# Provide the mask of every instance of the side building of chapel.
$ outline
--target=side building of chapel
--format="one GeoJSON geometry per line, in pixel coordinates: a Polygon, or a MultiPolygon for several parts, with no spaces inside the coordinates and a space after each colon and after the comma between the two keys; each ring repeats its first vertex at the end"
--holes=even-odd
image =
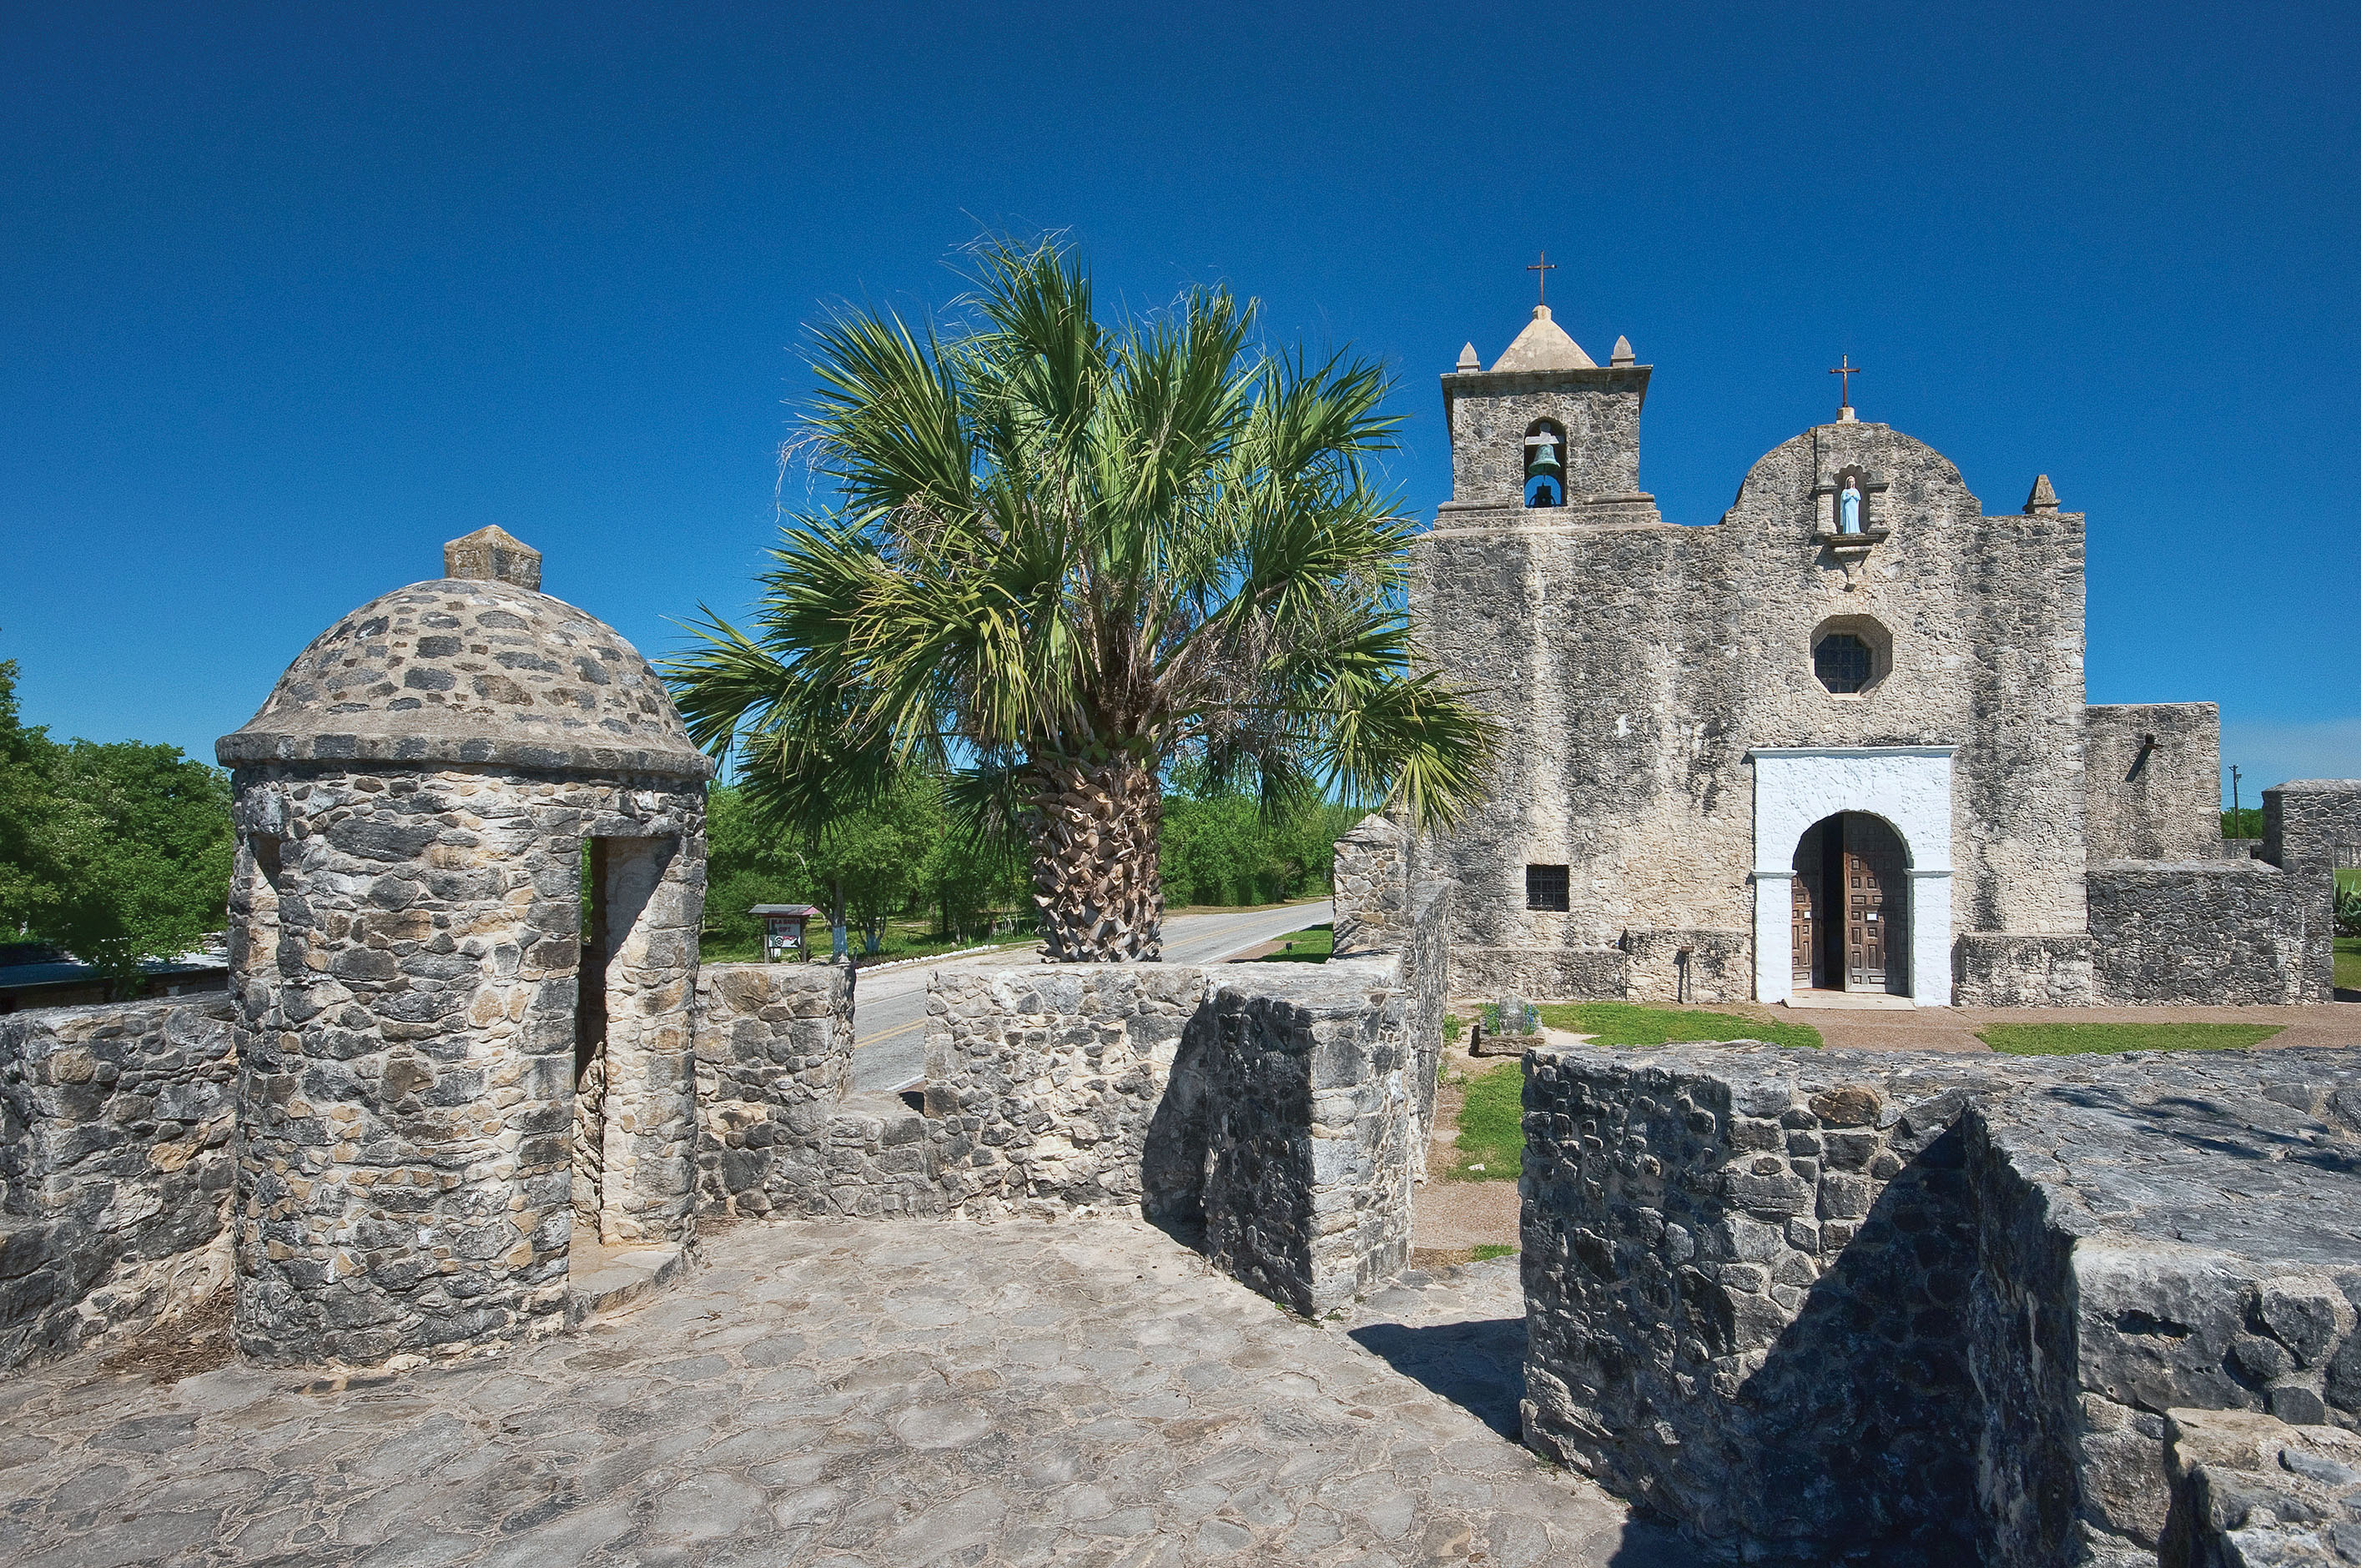
{"type": "MultiPolygon", "coordinates": [[[[1651,375],[1624,341],[1598,366],[1541,308],[1488,370],[1469,347],[1444,381],[1455,491],[1415,549],[1411,610],[1430,652],[1499,720],[1506,740],[1492,792],[1430,851],[1460,882],[1454,982],[1462,992],[1666,1001],[1789,1000],[1807,992],[1867,992],[1924,1004],[2052,1004],[2125,1000],[2326,1000],[2325,896],[2261,860],[2225,860],[2218,828],[2219,716],[2211,703],[2089,707],[2084,690],[2084,523],[2039,480],[2021,511],[1989,517],[1953,464],[1919,440],[1843,411],[1758,459],[1719,524],[1674,526],[1640,485],[1638,429],[1651,375]],[[2190,921],[2234,948],[2233,974],[2189,970],[2190,921]]],[[[2361,840],[2361,787],[2338,794],[2341,829],[2361,840]]]]}

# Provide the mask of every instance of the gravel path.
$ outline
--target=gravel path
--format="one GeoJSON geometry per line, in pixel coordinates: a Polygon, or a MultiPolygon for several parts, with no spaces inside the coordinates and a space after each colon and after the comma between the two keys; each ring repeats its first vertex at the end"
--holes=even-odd
{"type": "Polygon", "coordinates": [[[303,1375],[226,1366],[163,1387],[79,1360],[8,1379],[0,1394],[0,1560],[31,1568],[127,1564],[986,1563],[1571,1563],[1671,1568],[1692,1562],[1675,1540],[1581,1479],[1545,1466],[1512,1442],[1523,1320],[1513,1263],[1415,1277],[1338,1321],[1304,1323],[1213,1272],[1198,1255],[1136,1220],[980,1224],[947,1222],[740,1224],[706,1238],[703,1263],[680,1287],[564,1338],[342,1391],[307,1392],[303,1375]]]}

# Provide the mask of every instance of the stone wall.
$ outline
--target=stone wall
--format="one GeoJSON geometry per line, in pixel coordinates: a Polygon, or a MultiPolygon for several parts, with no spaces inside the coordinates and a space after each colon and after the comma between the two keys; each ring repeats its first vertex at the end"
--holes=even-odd
{"type": "Polygon", "coordinates": [[[1184,1034],[1207,1002],[1206,973],[1191,966],[1072,964],[981,974],[950,971],[934,975],[928,989],[924,1099],[927,1127],[947,1206],[975,1217],[1159,1205],[1148,1184],[1150,1132],[1160,1113],[1184,1034]]]}
{"type": "Polygon", "coordinates": [[[2307,978],[2307,921],[2318,916],[2302,883],[2267,861],[2213,860],[2181,861],[2117,861],[2093,865],[2089,873],[2090,923],[2096,1000],[2109,1004],[2202,1004],[2292,1003],[2328,999],[2311,989],[2307,978]]]}
{"type": "Polygon", "coordinates": [[[2293,781],[2264,793],[2264,860],[2281,868],[2299,883],[2305,917],[2303,963],[2305,1001],[2334,1001],[2334,870],[2361,863],[2361,780],[2293,781]]]}
{"type": "Polygon", "coordinates": [[[1450,951],[1452,981],[1455,995],[1488,997],[1501,994],[1546,999],[1620,1001],[1629,998],[1631,955],[1619,947],[1601,948],[1518,948],[1455,945],[1450,951]]]}
{"type": "Polygon", "coordinates": [[[1340,952],[1392,949],[1411,927],[1413,888],[1417,879],[1415,838],[1398,822],[1373,813],[1335,841],[1333,864],[1334,950],[1340,952]]]}
{"type": "Polygon", "coordinates": [[[928,981],[925,1086],[915,1098],[850,1094],[852,986],[849,971],[802,966],[715,966],[700,979],[697,1053],[704,1129],[698,1154],[700,1189],[709,1208],[732,1216],[957,1214],[977,1219],[1136,1208],[1163,1221],[1202,1224],[1218,1265],[1300,1311],[1323,1311],[1391,1277],[1408,1258],[1411,1185],[1422,1168],[1442,1047],[1451,883],[1412,878],[1416,848],[1397,826],[1372,817],[1339,847],[1338,955],[1322,966],[1038,965],[993,972],[938,971],[928,981]]]}
{"type": "Polygon", "coordinates": [[[1964,1007],[2041,1007],[2089,1005],[2098,1002],[2092,938],[2087,936],[2012,937],[1973,932],[1958,935],[1953,947],[1953,1005],[1964,1007]]]}
{"type": "Polygon", "coordinates": [[[1629,956],[1625,997],[1632,1002],[1718,1003],[1749,1000],[1753,992],[1753,939],[1750,930],[1640,928],[1625,932],[1620,945],[1629,956]]]}
{"type": "Polygon", "coordinates": [[[0,1018],[0,1371],[139,1329],[203,1300],[229,1277],[226,1222],[233,1184],[235,1052],[227,997],[26,1011],[0,1018]]]}
{"type": "Polygon", "coordinates": [[[1230,968],[1216,978],[1209,1014],[1194,1026],[1177,1080],[1170,1135],[1157,1165],[1182,1179],[1200,1177],[1192,1198],[1176,1188],[1168,1208],[1202,1212],[1209,1252],[1220,1266],[1258,1290],[1306,1314],[1323,1313],[1391,1279],[1409,1261],[1413,1184],[1423,1167],[1439,1056],[1446,977],[1441,961],[1452,883],[1428,880],[1416,890],[1413,925],[1422,937],[1392,954],[1333,959],[1325,966],[1248,976],[1230,968]]]}
{"type": "Polygon", "coordinates": [[[2178,1408],[2253,1410],[2288,1420],[2360,1426],[2361,1080],[2337,1053],[2289,1051],[2028,1062],[1674,1047],[1643,1054],[1573,1050],[1528,1053],[1522,1264],[1528,1298],[1527,1438],[1536,1447],[1673,1516],[1715,1553],[1766,1563],[2157,1563],[2173,1508],[2165,1422],[2178,1408]]]}
{"type": "Polygon", "coordinates": [[[2219,853],[2221,775],[2218,707],[2210,702],[2172,704],[2093,705],[2085,708],[2085,831],[2091,861],[2128,860],[2181,861],[2214,857],[2219,853]]]}
{"type": "Polygon", "coordinates": [[[701,1208],[731,1218],[810,1216],[860,1212],[861,1198],[840,1207],[835,1190],[846,1186],[866,1193],[885,1174],[857,1167],[840,1180],[829,1159],[830,1122],[843,1110],[851,1094],[855,982],[850,964],[705,964],[697,977],[695,1043],[699,1127],[697,1158],[701,1208]]]}

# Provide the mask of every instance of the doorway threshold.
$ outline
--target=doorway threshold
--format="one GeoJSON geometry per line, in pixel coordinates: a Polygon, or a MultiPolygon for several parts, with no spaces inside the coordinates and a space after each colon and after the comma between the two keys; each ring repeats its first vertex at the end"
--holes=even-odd
{"type": "Polygon", "coordinates": [[[1816,989],[1803,989],[1793,992],[1785,1005],[1799,1009],[1857,1010],[1869,1011],[1914,1011],[1916,1005],[1911,997],[1875,992],[1850,992],[1816,989]]]}
{"type": "Polygon", "coordinates": [[[619,1307],[677,1277],[687,1261],[685,1247],[666,1243],[603,1244],[587,1240],[574,1242],[568,1252],[568,1323],[578,1323],[594,1312],[619,1307]]]}

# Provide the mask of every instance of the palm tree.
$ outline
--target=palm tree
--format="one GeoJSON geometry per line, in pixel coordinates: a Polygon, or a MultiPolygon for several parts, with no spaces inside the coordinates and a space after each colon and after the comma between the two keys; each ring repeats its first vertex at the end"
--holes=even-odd
{"type": "Polygon", "coordinates": [[[1409,528],[1372,484],[1366,459],[1392,445],[1383,373],[1365,362],[1270,356],[1256,347],[1253,308],[1219,289],[1193,290],[1160,317],[1101,324],[1086,274],[1057,245],[984,244],[964,323],[914,332],[893,314],[848,313],[817,332],[818,394],[798,442],[840,504],[793,521],[773,557],[751,635],[705,610],[699,646],[665,665],[693,736],[719,755],[737,746],[742,784],[773,818],[810,829],[913,765],[948,773],[950,803],[973,830],[1027,839],[1045,956],[1060,960],[1153,959],[1160,954],[1158,850],[1162,775],[1172,764],[1277,804],[1328,787],[1358,803],[1389,803],[1425,826],[1448,821],[1481,784],[1496,745],[1496,727],[1426,667],[1409,631],[1402,590],[1409,528]]]}

